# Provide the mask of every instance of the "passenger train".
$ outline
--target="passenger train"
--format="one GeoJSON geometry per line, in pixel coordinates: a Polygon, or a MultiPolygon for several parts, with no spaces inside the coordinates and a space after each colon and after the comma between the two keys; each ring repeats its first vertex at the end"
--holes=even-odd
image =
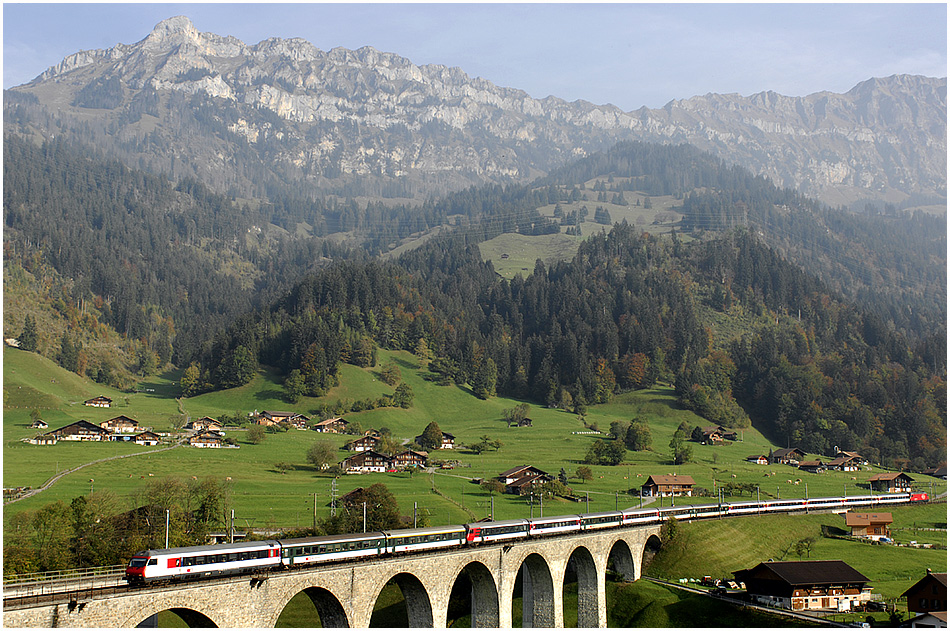
{"type": "Polygon", "coordinates": [[[927,493],[896,493],[883,495],[756,501],[625,510],[573,515],[471,523],[462,525],[290,539],[272,540],[142,551],[134,555],[126,569],[126,579],[132,586],[150,582],[190,579],[282,569],[370,557],[378,557],[525,539],[568,533],[633,526],[660,524],[671,518],[688,520],[808,510],[839,510],[928,500],[927,493]]]}

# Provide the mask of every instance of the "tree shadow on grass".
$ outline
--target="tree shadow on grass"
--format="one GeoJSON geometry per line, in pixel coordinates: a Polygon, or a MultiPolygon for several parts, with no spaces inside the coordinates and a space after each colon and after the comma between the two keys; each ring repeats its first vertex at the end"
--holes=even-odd
{"type": "Polygon", "coordinates": [[[259,400],[278,400],[282,402],[286,402],[284,398],[285,394],[283,391],[274,389],[264,389],[255,393],[255,398],[259,400]]]}

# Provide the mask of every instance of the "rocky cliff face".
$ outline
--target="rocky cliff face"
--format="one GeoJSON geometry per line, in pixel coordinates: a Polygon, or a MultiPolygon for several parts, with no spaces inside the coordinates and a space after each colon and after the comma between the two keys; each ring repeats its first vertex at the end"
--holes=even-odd
{"type": "Polygon", "coordinates": [[[750,96],[708,95],[670,103],[662,109],[624,112],[615,107],[549,98],[538,100],[517,89],[499,87],[452,67],[415,65],[405,58],[371,49],[322,51],[302,39],[269,39],[254,45],[197,30],[185,16],[164,21],[139,43],[76,53],[6,96],[5,108],[19,107],[8,128],[52,134],[70,133],[109,149],[135,164],[197,176],[215,186],[246,194],[263,194],[278,183],[314,191],[423,196],[488,181],[527,180],[569,160],[626,140],[687,142],[836,205],[865,198],[898,202],[912,195],[943,196],[946,188],[946,80],[912,76],[870,79],[845,94],[822,93],[794,98],[768,92],[750,96]]]}

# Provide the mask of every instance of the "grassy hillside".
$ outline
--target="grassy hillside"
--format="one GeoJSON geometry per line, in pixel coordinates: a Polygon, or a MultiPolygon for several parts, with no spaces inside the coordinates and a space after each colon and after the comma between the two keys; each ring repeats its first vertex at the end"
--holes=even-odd
{"type": "MultiPolygon", "coordinates": [[[[844,529],[844,516],[831,514],[801,516],[773,515],[689,523],[681,523],[675,539],[662,548],[647,571],[649,575],[672,580],[683,578],[700,578],[704,575],[730,579],[734,571],[751,567],[768,560],[800,560],[793,547],[797,541],[811,537],[816,539],[813,550],[804,558],[818,560],[843,560],[870,578],[875,592],[883,594],[886,599],[893,600],[923,576],[927,568],[937,571],[946,571],[947,561],[946,550],[873,545],[861,542],[822,537],[822,527],[832,531],[844,529]]],[[[900,542],[940,543],[945,547],[947,542],[946,533],[915,530],[914,525],[933,528],[936,523],[946,524],[947,506],[944,502],[927,505],[889,509],[894,517],[895,539],[900,542]]]]}
{"type": "MultiPolygon", "coordinates": [[[[128,394],[103,388],[64,371],[37,355],[7,348],[4,355],[4,486],[39,486],[57,471],[119,453],[143,453],[141,457],[94,464],[63,479],[46,492],[7,507],[6,516],[60,499],[67,501],[88,491],[93,478],[96,489],[109,488],[132,501],[150,480],[170,475],[231,477],[233,505],[241,525],[279,527],[307,526],[312,519],[313,493],[317,494],[318,516],[328,515],[332,479],[306,464],[305,453],[314,440],[330,440],[342,447],[349,437],[294,430],[267,436],[261,444],[249,444],[242,429],[227,429],[240,449],[202,450],[186,447],[158,453],[152,448],[114,443],[60,443],[54,446],[33,446],[20,441],[37,433],[29,428],[31,408],[39,408],[52,429],[82,418],[97,423],[122,413],[158,430],[169,430],[182,412],[194,418],[266,410],[290,410],[308,414],[319,402],[376,397],[394,390],[379,378],[378,370],[343,365],[340,385],[321,399],[305,398],[293,406],[283,401],[279,377],[266,371],[245,387],[175,401],[174,373],[141,385],[142,392],[128,394]],[[86,408],[80,402],[97,394],[112,396],[118,406],[111,409],[86,408]],[[284,474],[274,466],[284,461],[294,466],[284,474]]],[[[532,405],[533,427],[507,429],[501,413],[520,402],[506,398],[478,399],[465,387],[434,385],[411,354],[380,351],[379,367],[393,357],[416,396],[411,409],[388,408],[344,415],[364,428],[388,427],[396,438],[409,442],[433,419],[463,445],[478,442],[485,434],[504,443],[501,449],[477,455],[465,448],[432,455],[461,461],[461,467],[429,475],[401,473],[346,475],[337,481],[337,494],[382,481],[395,493],[404,514],[412,514],[414,502],[433,524],[459,523],[489,516],[493,499],[469,479],[493,477],[516,465],[533,464],[555,475],[563,468],[571,478],[570,483],[584,503],[555,499],[544,504],[544,514],[569,514],[587,510],[595,511],[638,505],[637,489],[650,474],[676,473],[693,476],[697,486],[711,491],[721,483],[738,482],[757,484],[762,497],[804,497],[806,482],[810,496],[864,493],[859,485],[873,472],[804,474],[785,466],[760,466],[744,463],[746,455],[769,452],[771,444],[753,428],[742,431],[742,442],[716,446],[693,444],[693,463],[672,467],[667,445],[679,423],[707,424],[691,412],[677,409],[673,390],[666,386],[619,395],[608,404],[591,407],[586,420],[606,431],[613,420],[645,419],[652,429],[653,451],[628,452],[624,463],[616,467],[593,466],[594,479],[586,483],[572,477],[592,442],[603,437],[572,433],[586,430],[577,415],[532,405]]],[[[499,519],[529,516],[532,510],[525,497],[494,496],[494,516],[499,519]]],[[[689,501],[706,502],[712,498],[695,497],[689,501]]],[[[535,516],[543,507],[534,505],[535,516]]]]}

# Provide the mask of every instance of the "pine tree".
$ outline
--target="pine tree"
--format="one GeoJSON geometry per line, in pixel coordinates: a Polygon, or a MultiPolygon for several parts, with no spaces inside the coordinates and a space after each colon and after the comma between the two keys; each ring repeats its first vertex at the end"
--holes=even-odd
{"type": "Polygon", "coordinates": [[[32,352],[36,351],[38,347],[38,334],[35,320],[29,315],[27,315],[24,322],[24,328],[18,339],[20,343],[20,349],[32,352]]]}

